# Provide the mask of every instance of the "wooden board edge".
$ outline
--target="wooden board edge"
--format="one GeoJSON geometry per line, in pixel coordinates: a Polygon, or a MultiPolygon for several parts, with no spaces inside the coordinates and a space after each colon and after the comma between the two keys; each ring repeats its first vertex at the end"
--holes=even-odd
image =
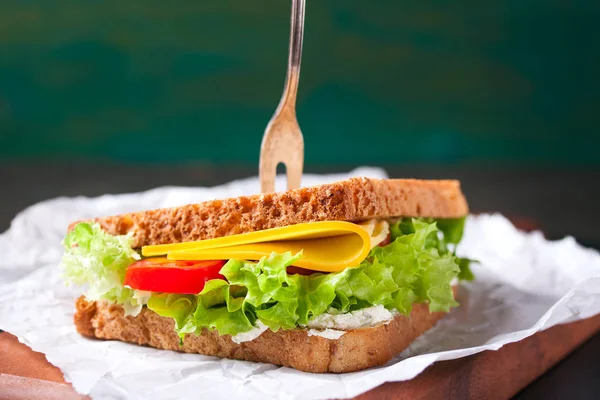
{"type": "Polygon", "coordinates": [[[494,398],[510,398],[524,388],[595,334],[600,331],[600,314],[590,318],[562,325],[555,326],[518,342],[507,344],[497,351],[487,351],[464,358],[436,363],[412,380],[403,382],[388,382],[370,391],[356,397],[355,400],[392,399],[404,398],[417,399],[440,400],[451,398],[489,398],[491,392],[494,398]]]}
{"type": "Polygon", "coordinates": [[[89,397],[79,394],[69,385],[65,383],[60,383],[32,378],[5,374],[0,374],[0,399],[23,400],[89,400],[89,397]]]}

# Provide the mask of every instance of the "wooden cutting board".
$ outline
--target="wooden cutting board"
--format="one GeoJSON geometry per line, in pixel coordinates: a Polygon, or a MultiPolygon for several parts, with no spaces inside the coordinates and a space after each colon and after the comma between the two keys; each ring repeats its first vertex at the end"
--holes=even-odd
{"type": "MultiPolygon", "coordinates": [[[[361,395],[356,398],[362,400],[389,399],[418,399],[439,400],[451,398],[455,399],[510,398],[542,374],[593,335],[600,331],[600,315],[591,318],[564,325],[559,325],[537,334],[522,341],[504,346],[499,351],[487,351],[465,358],[435,363],[412,381],[387,383],[361,395]]],[[[47,362],[44,355],[33,351],[21,343],[13,336],[7,333],[0,333],[0,399],[61,400],[79,400],[87,398],[78,394],[66,383],[60,370],[47,362]]]]}

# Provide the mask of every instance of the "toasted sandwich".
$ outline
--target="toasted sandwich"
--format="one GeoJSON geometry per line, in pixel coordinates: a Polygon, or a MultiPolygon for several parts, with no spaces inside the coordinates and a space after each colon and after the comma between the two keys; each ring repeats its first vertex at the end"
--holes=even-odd
{"type": "Polygon", "coordinates": [[[66,282],[86,286],[86,293],[77,300],[74,321],[77,332],[88,337],[123,341],[163,349],[279,365],[315,373],[345,373],[385,364],[456,306],[455,288],[459,279],[472,279],[468,260],[457,257],[454,250],[461,239],[468,206],[457,181],[389,180],[354,178],[339,182],[281,192],[217,200],[177,207],[106,217],[71,224],[64,242],[65,251],[60,265],[66,282]]]}

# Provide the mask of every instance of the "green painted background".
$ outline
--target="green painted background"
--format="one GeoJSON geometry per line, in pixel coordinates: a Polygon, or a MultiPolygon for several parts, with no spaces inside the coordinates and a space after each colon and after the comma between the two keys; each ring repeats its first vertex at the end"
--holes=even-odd
{"type": "MultiPolygon", "coordinates": [[[[599,163],[600,63],[600,1],[569,0],[431,1],[385,0],[376,1],[308,0],[304,57],[298,108],[299,121],[305,136],[307,163],[355,163],[452,162],[480,160],[517,161],[569,164],[599,163]]],[[[0,6],[0,160],[86,158],[138,162],[173,162],[200,161],[255,163],[264,127],[275,109],[281,93],[287,55],[289,0],[199,0],[191,1],[123,0],[97,1],[82,0],[28,1],[3,0],[0,6]]]]}

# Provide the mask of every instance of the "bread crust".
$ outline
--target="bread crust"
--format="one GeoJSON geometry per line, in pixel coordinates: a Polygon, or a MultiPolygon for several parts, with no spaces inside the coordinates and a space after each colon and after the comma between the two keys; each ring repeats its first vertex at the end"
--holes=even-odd
{"type": "Polygon", "coordinates": [[[306,372],[319,373],[340,373],[351,372],[385,364],[395,356],[404,350],[415,338],[434,326],[437,321],[446,314],[442,312],[430,313],[426,304],[415,304],[411,316],[398,315],[388,323],[349,331],[337,339],[329,339],[318,336],[309,336],[307,329],[299,328],[274,332],[268,330],[252,341],[237,344],[231,340],[231,335],[219,336],[218,332],[205,330],[200,335],[186,334],[182,347],[179,343],[179,338],[174,329],[174,322],[171,318],[163,317],[144,307],[139,315],[125,317],[123,307],[101,301],[88,301],[83,296],[77,300],[74,320],[77,331],[84,336],[102,339],[113,339],[162,349],[242,360],[267,363],[289,367],[306,372]]]}
{"type": "Polygon", "coordinates": [[[308,222],[325,221],[357,221],[374,218],[409,217],[458,218],[468,214],[468,206],[460,188],[460,182],[453,180],[425,180],[403,179],[383,180],[364,178],[352,178],[344,181],[287,191],[210,201],[178,207],[153,210],[95,219],[108,234],[117,235],[132,233],[134,249],[148,245],[166,244],[201,240],[308,222]]]}

